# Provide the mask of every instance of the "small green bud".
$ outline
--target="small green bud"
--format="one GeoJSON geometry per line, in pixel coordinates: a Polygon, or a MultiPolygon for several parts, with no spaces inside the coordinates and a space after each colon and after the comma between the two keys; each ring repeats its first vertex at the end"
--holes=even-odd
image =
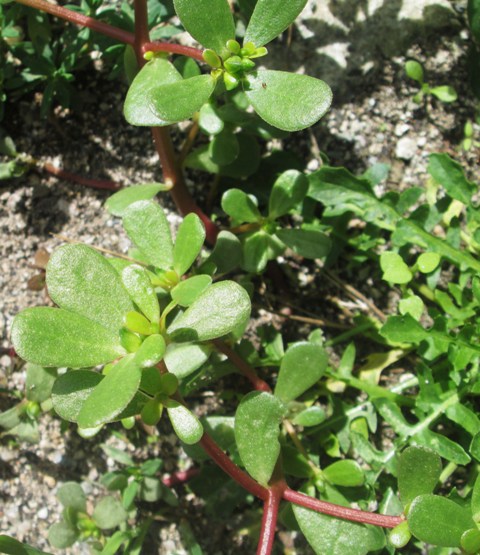
{"type": "Polygon", "coordinates": [[[244,44],[240,51],[241,56],[249,57],[255,53],[256,49],[255,45],[251,42],[246,42],[248,43],[244,44]]]}
{"type": "Polygon", "coordinates": [[[221,67],[221,60],[219,56],[214,51],[210,49],[206,49],[205,51],[204,49],[202,56],[205,62],[214,68],[218,68],[221,67]]]}
{"type": "Polygon", "coordinates": [[[411,539],[411,535],[407,521],[403,521],[389,532],[389,541],[395,548],[399,549],[404,547],[411,539]]]}
{"type": "Polygon", "coordinates": [[[233,54],[238,55],[240,52],[241,48],[240,44],[235,40],[231,39],[227,41],[226,46],[227,50],[228,50],[233,54]]]}
{"type": "Polygon", "coordinates": [[[129,331],[123,328],[120,332],[120,340],[123,347],[130,353],[136,352],[139,348],[142,342],[141,338],[136,334],[129,331]]]}
{"type": "Polygon", "coordinates": [[[267,48],[262,46],[263,47],[256,48],[255,52],[248,57],[252,58],[257,58],[262,57],[268,54],[268,52],[267,48]]]}
{"type": "Polygon", "coordinates": [[[225,69],[229,72],[232,73],[236,73],[243,70],[243,63],[242,65],[243,59],[238,56],[231,56],[231,57],[226,60],[225,59],[224,65],[225,69]]]}
{"type": "Polygon", "coordinates": [[[460,542],[462,548],[466,553],[471,554],[477,553],[480,549],[480,530],[477,528],[473,528],[468,530],[467,530],[462,534],[460,542]]]}
{"type": "Polygon", "coordinates": [[[32,419],[36,419],[39,415],[41,413],[41,409],[39,404],[37,402],[33,401],[29,401],[26,406],[26,414],[32,419]]]}
{"type": "Polygon", "coordinates": [[[121,420],[121,423],[124,429],[128,430],[132,429],[135,425],[135,418],[134,416],[130,416],[132,417],[125,418],[121,420]]]}
{"type": "Polygon", "coordinates": [[[252,70],[255,66],[255,62],[254,62],[248,58],[243,58],[241,61],[242,71],[248,71],[252,70]]]}
{"type": "Polygon", "coordinates": [[[229,91],[234,89],[239,85],[239,81],[236,77],[229,73],[225,71],[223,75],[224,82],[226,90],[229,91]]]}
{"type": "Polygon", "coordinates": [[[174,270],[169,270],[167,271],[162,271],[158,272],[158,276],[161,283],[161,287],[168,290],[176,286],[180,282],[179,277],[174,270]]]}
{"type": "Polygon", "coordinates": [[[159,328],[158,324],[149,322],[143,315],[135,311],[130,311],[126,316],[124,320],[125,327],[132,332],[138,333],[142,335],[150,335],[159,332],[159,328]]]}
{"type": "Polygon", "coordinates": [[[153,426],[157,424],[162,416],[163,408],[162,404],[156,399],[152,399],[146,403],[141,412],[141,416],[142,420],[145,424],[153,426]]]}
{"type": "Polygon", "coordinates": [[[148,51],[143,54],[143,58],[147,61],[149,61],[153,59],[155,55],[156,54],[152,51],[148,51]]]}

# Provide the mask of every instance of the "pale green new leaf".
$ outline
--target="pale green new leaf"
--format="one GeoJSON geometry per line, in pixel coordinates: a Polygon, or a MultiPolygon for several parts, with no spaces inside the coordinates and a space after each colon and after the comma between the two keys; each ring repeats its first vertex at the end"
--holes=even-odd
{"type": "Polygon", "coordinates": [[[182,281],[171,290],[171,296],[173,300],[181,306],[186,307],[190,306],[212,283],[212,278],[208,275],[202,274],[200,275],[194,276],[186,280],[182,281]]]}
{"type": "Polygon", "coordinates": [[[283,403],[277,398],[269,393],[263,392],[251,392],[242,399],[235,416],[235,437],[240,457],[246,469],[253,478],[263,485],[267,486],[272,474],[280,452],[279,433],[279,426],[285,410],[283,403]]]}
{"type": "Polygon", "coordinates": [[[46,280],[49,294],[53,301],[62,308],[83,316],[102,325],[116,333],[121,328],[125,314],[133,309],[133,305],[128,294],[123,285],[119,275],[105,257],[90,247],[80,244],[68,244],[61,247],[54,252],[48,262],[46,280]]]}
{"type": "Polygon", "coordinates": [[[111,361],[126,353],[120,344],[118,334],[111,331],[99,324],[80,315],[61,309],[46,307],[35,307],[19,313],[14,320],[11,333],[12,343],[18,355],[26,361],[48,367],[66,367],[76,368],[94,366],[111,361]]]}
{"type": "Polygon", "coordinates": [[[327,112],[332,100],[332,93],[330,87],[324,82],[309,76],[278,71],[260,69],[249,74],[246,80],[247,84],[245,91],[248,98],[258,115],[268,123],[285,131],[297,131],[309,127],[315,123],[327,112]]]}
{"type": "Polygon", "coordinates": [[[161,118],[152,112],[148,103],[149,93],[160,85],[164,85],[182,80],[181,75],[169,61],[163,58],[154,58],[144,66],[136,76],[131,85],[128,91],[124,106],[124,114],[126,119],[130,124],[140,126],[163,126],[174,123],[161,118]]]}
{"type": "Polygon", "coordinates": [[[137,265],[129,265],[123,270],[121,275],[123,283],[132,300],[147,318],[152,322],[158,322],[160,315],[160,310],[157,296],[153,287],[150,279],[145,269],[137,265]]]}
{"type": "Polygon", "coordinates": [[[106,200],[105,207],[110,213],[116,216],[122,216],[129,205],[141,200],[151,200],[156,196],[158,192],[168,190],[167,186],[161,183],[146,183],[125,188],[115,193],[106,200]]]}
{"type": "Polygon", "coordinates": [[[195,213],[190,213],[184,219],[180,225],[177,234],[173,251],[173,266],[179,277],[187,272],[201,251],[206,235],[205,228],[199,217],[195,213]]]}
{"type": "Polygon", "coordinates": [[[201,438],[203,434],[203,426],[195,415],[184,406],[180,404],[174,407],[167,407],[167,411],[173,427],[180,440],[189,445],[197,443],[201,438]]]}
{"type": "Polygon", "coordinates": [[[135,353],[134,359],[136,364],[142,368],[153,367],[161,361],[166,351],[166,345],[163,336],[158,334],[154,334],[145,338],[139,349],[135,353]]]}
{"type": "Polygon", "coordinates": [[[253,42],[256,47],[263,46],[272,40],[286,29],[297,17],[306,5],[307,0],[289,0],[286,2],[283,0],[258,0],[256,4],[245,33],[244,43],[253,42]]]}

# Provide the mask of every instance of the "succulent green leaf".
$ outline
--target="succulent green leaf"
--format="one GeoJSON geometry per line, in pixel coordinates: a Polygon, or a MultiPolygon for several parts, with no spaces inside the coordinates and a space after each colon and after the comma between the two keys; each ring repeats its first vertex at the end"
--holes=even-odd
{"type": "Polygon", "coordinates": [[[261,215],[255,203],[250,196],[240,189],[234,188],[226,191],[222,196],[221,203],[222,209],[237,223],[252,223],[257,222],[261,219],[261,215]]]}
{"type": "Polygon", "coordinates": [[[148,261],[152,265],[164,270],[170,269],[173,265],[173,245],[169,225],[163,209],[156,202],[143,200],[133,203],[126,209],[123,219],[123,225],[128,235],[148,261]]]}
{"type": "Polygon", "coordinates": [[[22,543],[15,539],[9,536],[4,535],[0,535],[0,552],[9,555],[50,555],[52,554],[42,551],[41,551],[26,544],[22,543]]]}
{"type": "Polygon", "coordinates": [[[461,543],[462,551],[468,554],[475,554],[479,552],[480,548],[480,530],[477,528],[473,528],[468,530],[463,533],[461,539],[461,543]]]}
{"type": "Polygon", "coordinates": [[[244,43],[251,42],[257,47],[263,46],[268,43],[285,30],[297,17],[306,5],[307,0],[289,0],[287,3],[282,0],[258,0],[256,4],[245,33],[244,43]]]}
{"type": "Polygon", "coordinates": [[[480,477],[477,477],[473,489],[472,493],[471,506],[473,520],[478,523],[480,520],[480,477]]]}
{"type": "Polygon", "coordinates": [[[331,464],[324,469],[323,473],[326,479],[331,483],[338,486],[347,487],[355,487],[362,486],[365,481],[365,475],[358,463],[352,460],[342,460],[331,464]]]}
{"type": "Polygon", "coordinates": [[[62,520],[61,522],[53,524],[50,528],[48,532],[48,540],[50,544],[54,547],[61,549],[67,548],[73,545],[79,538],[79,533],[77,529],[70,524],[62,520]]]}
{"type": "Polygon", "coordinates": [[[423,84],[424,80],[424,75],[423,68],[421,64],[414,60],[408,60],[405,65],[405,71],[408,77],[416,81],[420,84],[423,84]]]}
{"type": "Polygon", "coordinates": [[[160,310],[157,296],[147,273],[143,267],[133,264],[128,266],[123,270],[121,275],[124,286],[133,301],[150,322],[158,322],[160,315],[160,310]]]}
{"type": "Polygon", "coordinates": [[[210,74],[205,74],[167,84],[158,86],[152,89],[146,97],[149,108],[158,118],[166,121],[177,122],[188,119],[206,103],[212,94],[215,87],[215,80],[210,74]]]}
{"type": "Polygon", "coordinates": [[[465,531],[475,527],[474,523],[472,519],[469,507],[462,507],[450,499],[432,494],[425,494],[417,497],[413,500],[408,513],[407,518],[411,532],[418,539],[427,543],[443,547],[461,547],[461,537],[465,531]]]}
{"type": "Polygon", "coordinates": [[[308,127],[314,124],[327,112],[332,100],[332,93],[330,87],[324,82],[309,76],[278,71],[260,69],[247,75],[245,90],[248,98],[258,115],[268,123],[285,131],[297,131],[308,127]]]}
{"type": "Polygon", "coordinates": [[[231,11],[227,0],[196,0],[194,4],[189,0],[174,0],[174,6],[177,14],[186,30],[201,44],[205,47],[213,50],[221,56],[227,53],[226,46],[227,41],[235,38],[235,26],[231,11]]]}
{"type": "Polygon", "coordinates": [[[215,245],[212,252],[205,263],[213,263],[216,268],[216,272],[220,274],[227,273],[240,265],[242,261],[242,249],[240,241],[237,236],[230,232],[223,229],[218,235],[215,245]]]}
{"type": "Polygon", "coordinates": [[[330,251],[331,247],[331,241],[329,237],[319,229],[303,229],[280,229],[276,231],[276,235],[284,244],[290,248],[297,254],[306,258],[313,259],[326,257],[330,251]]]}
{"type": "Polygon", "coordinates": [[[135,354],[134,360],[136,364],[142,368],[152,367],[161,361],[166,351],[166,345],[163,336],[156,334],[146,337],[139,349],[135,354]]]}
{"type": "Polygon", "coordinates": [[[182,80],[182,76],[170,62],[163,58],[153,58],[137,74],[130,87],[127,94],[124,106],[124,115],[126,119],[130,124],[140,126],[163,126],[173,123],[159,117],[151,111],[148,100],[150,93],[160,85],[164,85],[182,80]]]}
{"type": "Polygon", "coordinates": [[[293,505],[293,511],[301,530],[312,548],[317,555],[366,555],[381,549],[385,544],[385,537],[381,528],[359,524],[331,517],[297,505],[293,505]]]}
{"type": "Polygon", "coordinates": [[[57,493],[57,497],[64,507],[69,507],[73,509],[78,512],[86,512],[86,497],[84,492],[81,486],[76,482],[66,482],[58,489],[57,493]]]}
{"type": "Polygon", "coordinates": [[[206,133],[210,135],[216,135],[222,131],[224,127],[224,123],[218,114],[215,106],[211,103],[206,103],[200,108],[199,114],[198,123],[201,129],[206,133]]]}
{"type": "Polygon", "coordinates": [[[159,192],[168,190],[167,186],[161,183],[147,183],[124,188],[108,198],[105,204],[105,208],[112,214],[116,216],[123,216],[126,208],[135,202],[142,200],[152,200],[159,192]]]}
{"type": "Polygon", "coordinates": [[[201,251],[206,235],[204,225],[198,216],[193,213],[189,213],[184,219],[180,225],[177,234],[173,251],[173,267],[179,277],[187,272],[201,251]]]}
{"type": "Polygon", "coordinates": [[[50,398],[53,385],[57,377],[57,373],[56,370],[45,368],[41,366],[30,363],[26,365],[26,379],[25,388],[27,400],[41,403],[50,398]]]}
{"type": "Polygon", "coordinates": [[[397,549],[400,549],[406,545],[411,539],[411,535],[407,521],[403,521],[393,529],[390,532],[388,536],[389,542],[391,544],[397,549]]]}
{"type": "Polygon", "coordinates": [[[412,502],[414,498],[419,495],[432,493],[438,482],[442,468],[440,457],[433,450],[419,446],[412,446],[406,448],[400,456],[398,464],[398,486],[401,500],[404,506],[412,502]]]}
{"type": "Polygon", "coordinates": [[[429,92],[434,96],[440,100],[445,103],[455,102],[458,97],[456,90],[452,87],[447,85],[443,85],[431,88],[430,88],[429,92]]]}
{"type": "Polygon", "coordinates": [[[173,427],[180,440],[189,445],[197,443],[201,438],[203,434],[203,426],[195,415],[184,406],[180,404],[174,407],[167,407],[167,411],[173,427]]]}
{"type": "Polygon", "coordinates": [[[279,432],[279,427],[285,408],[282,402],[277,398],[269,393],[263,392],[251,392],[242,399],[235,414],[235,438],[241,460],[246,469],[253,478],[263,485],[267,486],[272,474],[280,453],[279,432]]]}
{"type": "Polygon", "coordinates": [[[238,157],[240,149],[237,135],[229,130],[225,129],[213,137],[209,146],[209,153],[211,158],[214,163],[220,166],[227,166],[233,163],[236,158],[238,157]]]}
{"type": "Polygon", "coordinates": [[[476,42],[480,44],[480,4],[479,0],[468,0],[467,13],[469,26],[472,34],[476,42]]]}
{"type": "Polygon", "coordinates": [[[67,244],[56,250],[52,255],[47,266],[46,282],[50,296],[54,302],[62,308],[83,316],[102,325],[110,330],[116,332],[122,327],[123,317],[133,306],[128,294],[124,287],[118,274],[106,258],[93,249],[85,245],[77,244],[67,244]]]}
{"type": "Polygon", "coordinates": [[[441,258],[437,253],[431,252],[427,252],[421,254],[418,258],[416,263],[420,272],[425,273],[429,273],[434,271],[438,266],[440,262],[441,258]]]}
{"type": "MultiPolygon", "coordinates": [[[[152,323],[142,314],[136,311],[132,311],[127,313],[124,320],[124,324],[127,329],[135,334],[146,335],[150,335],[159,331],[159,323],[152,323]]],[[[129,351],[134,352],[137,350],[138,340],[134,335],[133,337],[129,336],[122,330],[122,338],[129,351]]]]}
{"type": "Polygon", "coordinates": [[[402,343],[403,342],[417,344],[428,337],[428,331],[409,314],[405,314],[404,316],[395,316],[389,317],[387,321],[380,330],[381,335],[390,341],[397,343],[402,343]]]}
{"type": "Polygon", "coordinates": [[[194,276],[186,280],[182,281],[171,290],[172,299],[181,306],[186,307],[190,306],[212,283],[212,278],[208,275],[203,275],[194,276]]]}
{"type": "Polygon", "coordinates": [[[60,376],[56,381],[52,390],[52,400],[54,409],[61,418],[70,422],[77,422],[79,413],[84,402],[88,398],[95,388],[103,380],[103,375],[93,371],[85,370],[70,371],[60,376]]]}
{"type": "Polygon", "coordinates": [[[160,420],[163,413],[163,406],[161,402],[154,398],[148,401],[143,408],[141,414],[141,418],[144,423],[150,426],[155,426],[160,420]]]}
{"type": "Polygon", "coordinates": [[[451,158],[446,154],[433,153],[429,157],[428,171],[435,181],[444,187],[449,196],[467,205],[470,204],[471,198],[476,189],[473,184],[466,179],[462,166],[451,158]]]}
{"type": "Polygon", "coordinates": [[[96,524],[103,530],[108,530],[118,526],[127,520],[128,516],[120,501],[113,497],[109,496],[101,499],[95,508],[92,517],[96,524]]]}
{"type": "Polygon", "coordinates": [[[35,307],[19,313],[14,320],[11,333],[12,343],[18,355],[26,361],[48,367],[62,367],[66,366],[74,368],[93,366],[111,361],[126,353],[119,341],[119,336],[101,325],[80,315],[66,310],[48,307],[35,307]]]}
{"type": "Polygon", "coordinates": [[[170,325],[167,332],[177,342],[194,341],[205,341],[223,336],[231,332],[239,325],[243,323],[250,313],[251,305],[250,299],[246,291],[239,285],[232,281],[224,281],[214,284],[209,287],[193,302],[191,306],[170,325]]]}
{"type": "Polygon", "coordinates": [[[328,362],[328,358],[325,351],[321,346],[306,342],[301,342],[290,346],[282,360],[275,390],[275,396],[286,403],[297,398],[316,383],[325,372],[328,362]]]}
{"type": "Polygon", "coordinates": [[[83,405],[78,416],[78,423],[81,428],[92,428],[113,420],[126,408],[135,395],[140,384],[141,376],[141,370],[134,358],[134,355],[128,355],[119,362],[114,365],[103,379],[94,389],[83,405]]]}
{"type": "Polygon", "coordinates": [[[242,266],[247,272],[258,273],[264,270],[270,257],[269,254],[269,234],[262,229],[246,234],[242,237],[243,253],[243,262],[242,266]]]}
{"type": "Polygon", "coordinates": [[[293,423],[300,426],[307,427],[315,426],[323,422],[326,418],[326,414],[324,409],[318,406],[311,406],[301,412],[294,417],[293,423]]]}
{"type": "Polygon", "coordinates": [[[413,276],[410,270],[403,260],[403,259],[398,253],[390,252],[383,252],[380,257],[380,263],[383,273],[382,277],[384,280],[394,284],[404,284],[410,282],[413,276]]]}
{"type": "Polygon", "coordinates": [[[307,193],[309,185],[307,178],[302,172],[293,169],[283,172],[276,180],[271,191],[269,201],[269,216],[272,220],[278,218],[286,214],[303,200],[307,193]]]}
{"type": "Polygon", "coordinates": [[[208,345],[182,343],[184,344],[171,343],[167,348],[164,360],[169,372],[173,373],[178,379],[182,379],[192,373],[203,365],[209,358],[212,348],[208,345]]]}

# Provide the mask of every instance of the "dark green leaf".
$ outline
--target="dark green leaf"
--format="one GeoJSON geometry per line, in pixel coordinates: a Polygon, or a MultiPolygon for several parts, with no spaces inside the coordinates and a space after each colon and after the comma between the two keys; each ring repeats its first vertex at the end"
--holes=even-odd
{"type": "Polygon", "coordinates": [[[258,0],[246,30],[245,35],[244,42],[253,42],[256,47],[263,46],[272,40],[286,29],[297,17],[306,5],[307,0],[289,0],[287,3],[282,0],[258,0]]]}
{"type": "Polygon", "coordinates": [[[154,198],[158,192],[168,190],[166,185],[159,183],[149,183],[128,187],[127,187],[115,193],[106,200],[105,207],[110,213],[116,216],[123,216],[126,209],[129,205],[141,200],[149,200],[154,198]]]}
{"type": "Polygon", "coordinates": [[[198,275],[182,281],[171,290],[172,299],[181,306],[186,307],[190,306],[196,299],[198,297],[211,285],[212,281],[211,277],[207,275],[198,275]]]}
{"type": "Polygon", "coordinates": [[[277,237],[297,254],[306,258],[313,259],[326,257],[330,251],[331,247],[331,240],[326,234],[319,230],[302,228],[303,229],[279,229],[276,233],[277,237]]]}
{"type": "Polygon", "coordinates": [[[432,493],[438,482],[442,468],[440,458],[437,453],[429,449],[418,446],[411,446],[404,450],[399,458],[398,467],[398,486],[401,499],[404,506],[408,505],[413,499],[419,495],[432,493]]]}
{"type": "Polygon", "coordinates": [[[173,251],[173,266],[179,277],[187,272],[197,257],[201,250],[205,239],[205,228],[199,217],[195,213],[190,213],[185,217],[178,230],[173,251]]]}
{"type": "Polygon", "coordinates": [[[55,370],[44,368],[42,366],[31,364],[26,364],[26,382],[25,384],[26,396],[29,401],[33,401],[41,403],[50,398],[53,385],[57,377],[57,373],[55,370]]]}
{"type": "Polygon", "coordinates": [[[309,76],[285,72],[260,69],[248,75],[246,93],[249,100],[260,117],[268,123],[285,131],[297,131],[309,127],[318,121],[326,112],[330,106],[332,99],[332,93],[330,87],[322,81],[309,76]]]}
{"type": "Polygon", "coordinates": [[[480,44],[480,0],[468,0],[468,5],[467,9],[468,21],[472,35],[477,43],[480,44]]]}
{"type": "Polygon", "coordinates": [[[251,392],[244,397],[238,407],[235,417],[235,437],[239,453],[244,466],[252,477],[260,483],[267,486],[280,453],[279,432],[279,425],[285,410],[283,404],[274,396],[265,392],[251,392]]]}
{"type": "Polygon", "coordinates": [[[240,189],[235,188],[227,190],[223,195],[221,202],[222,209],[238,224],[247,222],[248,223],[253,223],[258,221],[261,219],[261,215],[255,203],[250,196],[240,189]]]}
{"type": "Polygon", "coordinates": [[[309,185],[306,177],[303,173],[296,170],[287,170],[280,175],[276,180],[272,188],[269,199],[269,218],[276,219],[286,214],[303,200],[307,193],[309,185]]]}
{"type": "Polygon", "coordinates": [[[243,261],[242,266],[247,272],[258,273],[264,270],[270,257],[269,243],[270,235],[262,229],[259,230],[242,236],[243,254],[243,261]]]}
{"type": "Polygon", "coordinates": [[[404,342],[417,344],[428,337],[428,331],[423,328],[421,324],[416,321],[413,317],[408,314],[401,316],[390,316],[387,321],[380,330],[380,334],[386,338],[386,339],[395,343],[402,343],[404,342]]]}
{"type": "Polygon", "coordinates": [[[442,185],[450,196],[466,205],[470,204],[471,197],[476,188],[465,177],[463,169],[459,163],[455,161],[446,154],[431,154],[429,157],[428,171],[435,181],[442,185]]]}
{"type": "Polygon", "coordinates": [[[240,241],[237,236],[230,232],[223,229],[218,235],[215,245],[212,252],[206,262],[207,264],[211,262],[215,265],[217,274],[227,273],[242,264],[242,250],[240,241]]]}
{"type": "Polygon", "coordinates": [[[209,154],[214,164],[221,166],[231,165],[238,156],[240,150],[237,136],[229,130],[224,129],[212,138],[209,147],[209,154]]]}
{"type": "Polygon", "coordinates": [[[15,539],[5,535],[0,535],[0,552],[9,555],[52,555],[48,553],[37,549],[27,545],[20,542],[15,539]]]}
{"type": "Polygon", "coordinates": [[[121,503],[114,497],[109,496],[102,498],[95,508],[92,517],[95,522],[101,529],[106,530],[114,528],[127,520],[128,516],[121,503]]]}

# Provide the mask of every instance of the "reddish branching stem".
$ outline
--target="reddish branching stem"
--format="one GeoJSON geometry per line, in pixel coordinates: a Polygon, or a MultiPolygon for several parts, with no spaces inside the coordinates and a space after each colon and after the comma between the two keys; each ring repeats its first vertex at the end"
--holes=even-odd
{"type": "Polygon", "coordinates": [[[157,52],[166,52],[185,56],[190,57],[199,61],[203,63],[203,51],[197,48],[191,47],[175,44],[160,42],[147,42],[143,44],[142,49],[143,53],[150,51],[157,52]]]}
{"type": "Polygon", "coordinates": [[[37,166],[40,169],[60,179],[64,179],[90,188],[105,190],[116,191],[123,187],[119,184],[109,180],[104,180],[87,178],[71,172],[58,168],[50,163],[44,163],[37,166]]]}
{"type": "Polygon", "coordinates": [[[189,469],[184,471],[177,471],[162,477],[162,483],[166,486],[170,488],[187,482],[199,474],[199,467],[193,467],[189,469]]]}
{"type": "Polygon", "coordinates": [[[271,392],[271,388],[265,381],[258,377],[254,368],[253,368],[231,348],[227,344],[222,341],[217,339],[212,341],[216,349],[228,357],[228,358],[240,371],[251,383],[255,390],[260,391],[271,392]]]}
{"type": "Polygon", "coordinates": [[[268,496],[264,503],[264,507],[259,540],[257,548],[257,555],[269,555],[273,548],[279,508],[282,497],[287,485],[283,479],[281,479],[269,485],[268,492],[268,496]]]}

